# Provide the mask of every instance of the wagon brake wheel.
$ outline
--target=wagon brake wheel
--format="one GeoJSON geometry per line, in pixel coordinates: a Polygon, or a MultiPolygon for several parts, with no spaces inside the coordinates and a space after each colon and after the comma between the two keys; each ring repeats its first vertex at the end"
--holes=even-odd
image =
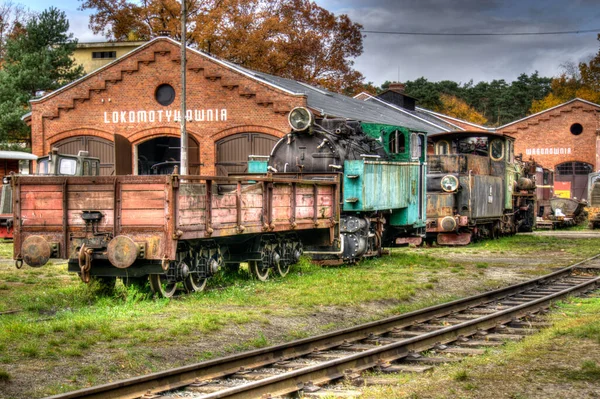
{"type": "Polygon", "coordinates": [[[257,277],[260,281],[265,281],[268,279],[269,275],[269,269],[268,267],[264,267],[262,266],[262,262],[258,261],[249,261],[249,266],[251,273],[257,277]]]}
{"type": "Polygon", "coordinates": [[[153,292],[163,297],[167,298],[171,298],[175,294],[177,286],[176,282],[169,282],[165,274],[151,274],[149,277],[150,286],[153,292]]]}
{"type": "Polygon", "coordinates": [[[204,290],[207,282],[207,277],[199,277],[197,273],[191,273],[184,279],[183,283],[184,287],[188,293],[197,292],[204,290]]]}

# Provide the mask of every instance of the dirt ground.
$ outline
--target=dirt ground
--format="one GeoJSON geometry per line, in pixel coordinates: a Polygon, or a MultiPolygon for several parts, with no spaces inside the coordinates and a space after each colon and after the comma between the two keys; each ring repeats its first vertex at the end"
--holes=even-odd
{"type": "MultiPolygon", "coordinates": [[[[166,368],[193,363],[202,357],[202,353],[230,353],[236,344],[254,339],[261,333],[270,345],[289,340],[289,331],[301,331],[306,337],[329,331],[333,325],[337,329],[388,316],[391,309],[399,304],[392,302],[380,301],[348,307],[321,307],[309,314],[284,316],[276,315],[270,317],[268,324],[245,324],[238,328],[224,328],[215,333],[198,334],[193,344],[182,347],[175,341],[152,347],[152,357],[166,368]]],[[[132,377],[127,371],[121,372],[118,364],[107,373],[107,359],[114,359],[119,348],[101,351],[89,350],[81,357],[40,362],[35,359],[17,364],[5,364],[1,366],[12,376],[9,382],[0,381],[0,398],[42,397],[45,387],[55,385],[66,375],[74,375],[84,365],[101,376],[101,383],[132,377]]],[[[436,275],[439,279],[435,290],[420,290],[409,302],[426,302],[438,292],[453,293],[475,293],[531,279],[533,268],[538,275],[543,271],[550,273],[552,268],[543,269],[546,260],[538,255],[490,254],[483,250],[476,253],[453,253],[451,257],[454,263],[484,261],[487,265],[478,278],[467,278],[451,273],[436,275]]],[[[523,395],[514,398],[532,398],[545,397],[568,398],[600,397],[589,394],[590,390],[579,391],[561,395],[549,395],[535,388],[535,374],[527,382],[531,387],[523,391],[523,395]]],[[[571,232],[553,231],[543,231],[534,234],[589,238],[594,237],[600,238],[600,231],[575,231],[571,232]]],[[[556,256],[564,267],[573,262],[570,256],[557,250],[556,256]]],[[[580,350],[583,357],[590,349],[584,346],[570,345],[570,351],[580,350]]],[[[436,249],[419,248],[418,251],[430,251],[435,254],[436,249]]],[[[469,394],[463,397],[477,397],[469,394]]],[[[600,385],[593,387],[600,390],[600,385]]]]}

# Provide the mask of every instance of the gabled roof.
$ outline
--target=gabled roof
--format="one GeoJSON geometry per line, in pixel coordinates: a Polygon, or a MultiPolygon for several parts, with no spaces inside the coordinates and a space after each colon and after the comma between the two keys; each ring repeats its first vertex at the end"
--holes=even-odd
{"type": "Polygon", "coordinates": [[[533,118],[547,112],[549,112],[561,107],[565,106],[577,101],[582,102],[600,109],[600,105],[580,98],[576,98],[569,101],[539,112],[528,116],[524,118],[514,121],[504,125],[495,129],[499,130],[503,129],[511,125],[519,123],[528,119],[533,118]]]}
{"type": "MultiPolygon", "coordinates": [[[[439,113],[427,109],[416,107],[418,111],[432,115],[438,118],[441,118],[445,120],[449,120],[468,125],[483,131],[494,131],[497,129],[492,127],[487,127],[480,125],[464,120],[439,113]]],[[[461,128],[463,131],[467,129],[461,128]]],[[[457,124],[453,126],[458,126],[457,124]]]]}
{"type": "Polygon", "coordinates": [[[354,99],[359,99],[365,102],[370,102],[375,103],[393,110],[396,112],[418,120],[430,126],[429,134],[434,135],[439,133],[452,131],[461,130],[461,126],[454,125],[443,119],[429,115],[429,114],[419,111],[418,107],[415,111],[409,110],[364,92],[355,95],[354,99]]]}
{"type": "MultiPolygon", "coordinates": [[[[305,96],[307,100],[307,105],[318,115],[322,117],[334,117],[403,126],[413,130],[434,133],[444,130],[424,120],[424,119],[402,113],[381,104],[366,102],[293,80],[251,70],[188,47],[187,51],[195,53],[224,67],[243,75],[248,78],[294,96],[305,96]]],[[[38,99],[31,100],[32,103],[39,102],[54,96],[105,70],[129,57],[134,57],[140,52],[159,41],[167,41],[179,47],[181,43],[166,37],[158,37],[140,46],[123,56],[83,77],[64,86],[38,99]]]]}
{"type": "MultiPolygon", "coordinates": [[[[399,113],[384,104],[375,103],[363,101],[290,79],[275,76],[259,72],[251,71],[254,75],[267,82],[294,92],[305,94],[307,98],[307,105],[318,115],[325,117],[338,117],[363,121],[403,126],[413,130],[434,133],[440,131],[440,128],[412,115],[399,113]]],[[[229,64],[234,68],[250,71],[233,64],[229,64]]]]}

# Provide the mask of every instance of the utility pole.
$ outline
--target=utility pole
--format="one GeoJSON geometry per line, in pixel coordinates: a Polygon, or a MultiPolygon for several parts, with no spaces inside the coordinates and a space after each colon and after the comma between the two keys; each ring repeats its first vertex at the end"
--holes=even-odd
{"type": "Polygon", "coordinates": [[[181,84],[182,88],[181,93],[181,115],[180,119],[181,141],[180,146],[181,150],[180,157],[180,175],[188,175],[188,141],[186,127],[186,0],[182,0],[181,31],[181,84]]]}

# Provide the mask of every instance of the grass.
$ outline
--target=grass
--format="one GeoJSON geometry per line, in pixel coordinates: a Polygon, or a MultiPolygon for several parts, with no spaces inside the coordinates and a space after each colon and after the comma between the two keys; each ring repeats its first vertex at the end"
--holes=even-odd
{"type": "Polygon", "coordinates": [[[600,297],[585,299],[574,298],[559,305],[550,316],[553,326],[518,342],[510,342],[500,348],[488,349],[485,355],[466,358],[461,363],[436,367],[432,374],[424,375],[411,375],[405,374],[398,377],[379,376],[399,383],[401,387],[368,387],[363,390],[364,396],[372,399],[405,398],[548,398],[575,398],[594,397],[600,388],[600,351],[598,330],[588,327],[598,325],[597,315],[600,308],[600,297]]]}
{"type": "MultiPolygon", "coordinates": [[[[445,248],[401,248],[392,250],[391,255],[362,262],[358,265],[327,268],[316,266],[304,259],[292,269],[286,278],[275,278],[265,283],[251,279],[246,270],[220,274],[209,282],[207,291],[171,300],[150,298],[144,291],[118,284],[113,295],[101,295],[98,287],[81,284],[77,276],[66,273],[66,264],[57,261],[44,267],[15,269],[12,263],[0,263],[0,311],[22,309],[19,313],[3,315],[0,319],[0,361],[12,380],[34,376],[27,371],[41,364],[48,367],[60,361],[59,382],[38,382],[42,387],[28,392],[33,397],[53,394],[95,383],[186,364],[238,351],[259,348],[288,340],[297,339],[393,314],[411,311],[489,289],[507,285],[506,280],[495,277],[492,273],[546,273],[557,265],[565,265],[588,256],[598,248],[592,239],[556,240],[552,237],[523,236],[479,243],[471,247],[445,248]],[[518,264],[520,258],[540,254],[540,247],[552,254],[547,262],[523,267],[518,264]],[[516,257],[513,263],[497,264],[493,260],[508,254],[516,257]],[[481,253],[490,258],[482,262],[481,253]]],[[[563,334],[594,334],[598,326],[591,324],[563,334]]],[[[4,243],[0,243],[0,253],[12,253],[4,243]]],[[[468,371],[468,380],[460,383],[477,385],[468,371]]]]}

